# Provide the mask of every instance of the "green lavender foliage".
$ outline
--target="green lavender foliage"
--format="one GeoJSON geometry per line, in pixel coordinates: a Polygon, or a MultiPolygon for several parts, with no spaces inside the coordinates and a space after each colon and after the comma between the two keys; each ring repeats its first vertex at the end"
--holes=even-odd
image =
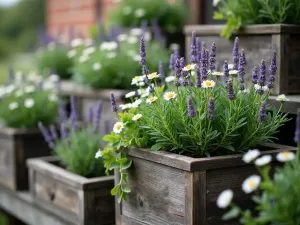
{"type": "Polygon", "coordinates": [[[168,32],[174,32],[180,30],[187,20],[189,13],[189,9],[187,4],[185,4],[183,0],[176,0],[171,4],[166,0],[126,0],[121,2],[119,6],[112,13],[110,19],[111,23],[117,25],[124,27],[139,27],[143,21],[147,21],[149,25],[153,19],[157,20],[159,27],[168,32]],[[138,16],[138,11],[142,11],[141,16],[138,16]]]}
{"type": "Polygon", "coordinates": [[[220,1],[214,14],[214,19],[219,20],[227,20],[226,28],[222,31],[221,35],[229,39],[232,33],[232,32],[236,31],[246,25],[257,24],[300,24],[300,0],[228,0],[226,1],[220,1]]]}
{"type": "Polygon", "coordinates": [[[88,125],[90,126],[80,128],[76,131],[70,130],[70,135],[66,139],[62,140],[57,140],[55,144],[54,150],[54,154],[58,157],[59,161],[66,167],[66,169],[78,175],[90,178],[94,177],[103,176],[105,171],[102,159],[95,159],[95,155],[98,150],[100,146],[99,139],[99,133],[94,133],[92,125],[88,125]]]}
{"type": "Polygon", "coordinates": [[[73,60],[67,56],[68,51],[67,47],[61,44],[53,43],[49,43],[48,46],[39,49],[37,53],[37,66],[39,71],[43,74],[48,74],[52,72],[54,72],[59,75],[61,79],[70,79],[71,75],[71,69],[73,65],[73,60]]]}

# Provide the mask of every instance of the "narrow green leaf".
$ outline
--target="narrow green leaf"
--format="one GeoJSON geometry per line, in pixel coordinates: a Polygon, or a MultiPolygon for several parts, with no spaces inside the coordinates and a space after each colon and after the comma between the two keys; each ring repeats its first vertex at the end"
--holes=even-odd
{"type": "Polygon", "coordinates": [[[156,144],[152,146],[151,149],[153,151],[158,151],[162,148],[161,144],[156,144]]]}
{"type": "Polygon", "coordinates": [[[236,207],[233,208],[225,214],[223,215],[222,219],[224,220],[228,220],[232,219],[237,218],[240,212],[238,208],[236,207]]]}

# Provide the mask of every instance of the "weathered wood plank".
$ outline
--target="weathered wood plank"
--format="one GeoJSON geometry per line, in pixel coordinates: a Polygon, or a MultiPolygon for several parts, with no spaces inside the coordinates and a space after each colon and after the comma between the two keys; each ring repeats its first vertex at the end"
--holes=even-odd
{"type": "MultiPolygon", "coordinates": [[[[286,102],[285,102],[282,108],[282,111],[286,113],[297,114],[298,109],[300,109],[300,95],[287,95],[286,97],[290,100],[286,102]]],[[[278,109],[280,108],[281,102],[276,100],[277,96],[270,96],[269,101],[268,99],[268,104],[269,104],[273,107],[277,108],[278,109]]]]}

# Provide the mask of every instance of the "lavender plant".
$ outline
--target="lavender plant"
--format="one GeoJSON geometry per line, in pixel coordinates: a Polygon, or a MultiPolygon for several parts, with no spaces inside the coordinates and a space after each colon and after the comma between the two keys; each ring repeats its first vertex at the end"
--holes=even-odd
{"type": "MultiPolygon", "coordinates": [[[[273,140],[273,136],[277,130],[288,118],[278,110],[273,109],[271,114],[267,101],[271,91],[266,85],[266,66],[263,60],[257,85],[249,84],[247,89],[244,81],[246,58],[243,52],[239,55],[238,38],[235,42],[233,52],[233,61],[237,70],[228,70],[228,63],[224,62],[224,73],[215,70],[216,46],[213,42],[210,53],[203,45],[201,52],[197,51],[202,57],[196,56],[192,59],[201,59],[193,64],[186,64],[184,58],[173,60],[174,85],[168,85],[167,91],[164,85],[158,85],[161,74],[148,72],[147,67],[146,52],[143,40],[141,38],[140,54],[142,58],[140,62],[144,75],[133,79],[133,83],[138,82],[147,82],[148,88],[138,90],[128,95],[132,102],[125,105],[119,105],[122,111],[117,115],[118,121],[115,125],[112,133],[103,138],[109,143],[102,153],[107,171],[118,168],[121,175],[120,183],[112,190],[112,195],[119,194],[119,200],[126,199],[129,190],[126,188],[127,174],[125,170],[131,165],[127,158],[124,149],[134,146],[151,148],[152,151],[164,150],[193,157],[206,157],[238,153],[245,151],[250,148],[273,140]]],[[[194,46],[197,41],[192,40],[191,52],[195,55],[194,46]]],[[[112,101],[114,110],[117,104],[112,101]]],[[[282,104],[286,100],[281,98],[282,104]]],[[[197,39],[194,34],[192,39],[197,39]]]]}
{"type": "Polygon", "coordinates": [[[59,81],[57,75],[51,75],[46,79],[34,72],[32,72],[25,76],[23,76],[22,72],[17,72],[15,75],[13,71],[10,72],[10,78],[8,84],[1,86],[0,91],[1,104],[0,111],[0,119],[2,124],[7,127],[20,128],[36,128],[39,120],[48,125],[55,121],[58,104],[58,97],[56,93],[56,86],[59,81]]]}
{"type": "MultiPolygon", "coordinates": [[[[65,168],[73,173],[89,178],[96,177],[104,175],[105,170],[101,159],[95,159],[95,155],[100,146],[99,139],[99,125],[101,117],[102,103],[100,102],[95,110],[90,106],[89,113],[88,124],[80,124],[78,120],[74,98],[71,96],[71,112],[69,120],[64,115],[60,121],[60,138],[57,132],[54,125],[50,125],[49,130],[44,126],[42,122],[39,123],[39,127],[42,133],[50,148],[53,148],[53,154],[58,158],[60,162],[65,168]]],[[[63,105],[61,105],[60,114],[66,115],[63,105]]]]}

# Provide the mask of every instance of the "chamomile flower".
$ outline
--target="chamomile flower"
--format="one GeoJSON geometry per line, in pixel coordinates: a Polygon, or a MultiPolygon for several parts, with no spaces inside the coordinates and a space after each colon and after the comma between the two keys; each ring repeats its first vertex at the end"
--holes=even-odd
{"type": "Polygon", "coordinates": [[[217,206],[220,208],[227,208],[230,204],[233,198],[233,191],[228,189],[229,190],[224,190],[219,196],[217,200],[217,206]]]}
{"type": "Polygon", "coordinates": [[[17,90],[19,91],[16,91],[15,95],[16,97],[20,97],[23,96],[24,92],[21,90],[17,90]]]}
{"type": "Polygon", "coordinates": [[[13,103],[10,103],[8,107],[10,110],[14,110],[18,108],[19,106],[20,105],[16,102],[11,102],[13,103]]]}
{"type": "Polygon", "coordinates": [[[82,52],[83,55],[88,55],[86,56],[93,54],[96,50],[97,49],[93,46],[89,47],[83,50],[83,54],[82,52]]]}
{"type": "Polygon", "coordinates": [[[258,187],[261,181],[261,177],[257,175],[253,175],[249,177],[243,182],[242,186],[242,190],[246,193],[247,193],[247,194],[252,192],[256,190],[258,187]]]}
{"type": "Polygon", "coordinates": [[[276,155],[276,159],[281,162],[283,162],[290,161],[295,159],[295,154],[292,152],[281,152],[276,155]]]}
{"type": "Polygon", "coordinates": [[[58,98],[56,94],[50,94],[48,98],[49,100],[50,101],[55,102],[59,99],[58,98]]]}
{"type": "Polygon", "coordinates": [[[219,76],[223,76],[225,74],[222,72],[218,72],[216,71],[212,73],[212,75],[219,76]]]}
{"type": "Polygon", "coordinates": [[[138,38],[135,36],[129,36],[127,40],[128,43],[130,44],[134,44],[138,43],[138,38]]]}
{"type": "Polygon", "coordinates": [[[31,85],[27,86],[24,88],[25,93],[31,93],[35,91],[35,86],[31,85]]]}
{"type": "Polygon", "coordinates": [[[142,116],[142,114],[137,114],[133,116],[132,119],[134,121],[135,121],[139,120],[142,116]]]}
{"type": "Polygon", "coordinates": [[[152,73],[148,75],[147,74],[148,79],[152,80],[153,79],[158,78],[162,75],[158,74],[156,73],[158,72],[153,72],[155,73],[152,73]]]}
{"type": "Polygon", "coordinates": [[[279,95],[276,99],[277,101],[286,102],[284,101],[289,101],[289,99],[287,99],[287,97],[283,94],[279,95]]]}
{"type": "Polygon", "coordinates": [[[135,100],[132,104],[132,108],[137,108],[142,102],[142,100],[140,99],[135,100]]]}
{"type": "Polygon", "coordinates": [[[260,90],[267,91],[270,89],[266,86],[260,86],[259,84],[255,84],[254,87],[255,90],[260,90]]]}
{"type": "Polygon", "coordinates": [[[110,51],[115,50],[119,47],[118,46],[117,42],[111,41],[113,42],[105,42],[101,43],[100,48],[100,50],[105,50],[110,51]]]}
{"type": "Polygon", "coordinates": [[[185,71],[187,71],[194,70],[196,66],[195,64],[190,64],[186,65],[183,69],[185,71]]]}
{"type": "Polygon", "coordinates": [[[149,103],[150,104],[154,102],[158,99],[156,96],[152,96],[152,97],[146,99],[146,103],[149,103]]]}
{"type": "Polygon", "coordinates": [[[164,95],[164,99],[168,101],[177,97],[177,94],[174,92],[166,92],[164,95]]]}
{"type": "Polygon", "coordinates": [[[125,95],[125,98],[130,98],[136,95],[136,92],[134,91],[132,91],[128,93],[125,95]]]}
{"type": "Polygon", "coordinates": [[[95,63],[92,65],[92,69],[95,71],[99,71],[101,68],[102,67],[100,63],[95,63]]]}
{"type": "Polygon", "coordinates": [[[229,73],[229,75],[234,75],[238,74],[238,70],[230,70],[229,73]]]}
{"type": "Polygon", "coordinates": [[[141,57],[140,55],[135,55],[131,57],[133,58],[132,59],[137,62],[140,61],[141,57]]]}
{"type": "Polygon", "coordinates": [[[270,163],[272,159],[271,155],[265,155],[255,160],[255,165],[259,166],[263,166],[268,164],[270,163]]]}
{"type": "Polygon", "coordinates": [[[165,78],[165,82],[166,82],[168,83],[173,81],[177,78],[175,76],[169,76],[165,78]]]}
{"type": "Polygon", "coordinates": [[[245,154],[244,154],[242,159],[245,163],[249,163],[255,159],[260,155],[260,151],[256,149],[252,150],[250,150],[245,154]]]}
{"type": "Polygon", "coordinates": [[[124,123],[122,122],[118,122],[114,124],[113,131],[118,134],[121,133],[124,127],[124,123]]]}
{"type": "Polygon", "coordinates": [[[144,77],[142,76],[135,76],[132,80],[131,85],[137,84],[136,85],[140,82],[144,81],[144,77]]]}
{"type": "Polygon", "coordinates": [[[127,6],[125,7],[124,7],[122,11],[124,13],[122,14],[128,15],[132,12],[132,8],[128,6],[127,6]]]}
{"type": "Polygon", "coordinates": [[[122,34],[118,35],[117,39],[119,42],[126,41],[128,37],[128,35],[126,34],[122,34]]]}
{"type": "Polygon", "coordinates": [[[80,63],[84,63],[85,62],[89,60],[87,59],[89,59],[87,55],[82,55],[81,57],[80,55],[79,61],[80,63]]]}
{"type": "Polygon", "coordinates": [[[137,18],[140,18],[144,16],[146,12],[145,11],[143,8],[140,8],[136,10],[135,13],[134,13],[137,18]]]}
{"type": "Polygon", "coordinates": [[[140,82],[136,85],[139,86],[145,86],[145,82],[141,81],[143,82],[140,82]]]}
{"type": "Polygon", "coordinates": [[[116,57],[117,55],[117,53],[113,52],[108,52],[106,55],[107,58],[111,59],[116,57]]]}
{"type": "Polygon", "coordinates": [[[123,110],[129,109],[132,108],[132,104],[130,103],[126,103],[128,104],[122,104],[118,106],[123,110]]]}
{"type": "Polygon", "coordinates": [[[28,108],[32,108],[35,104],[35,103],[34,99],[30,98],[29,99],[25,99],[24,104],[25,107],[28,108]]]}
{"type": "Polygon", "coordinates": [[[212,80],[206,80],[202,82],[202,87],[207,88],[213,88],[215,86],[215,82],[212,80]]]}
{"type": "Polygon", "coordinates": [[[231,70],[233,69],[234,65],[235,64],[228,64],[228,69],[231,70]]]}
{"type": "Polygon", "coordinates": [[[74,48],[80,46],[84,44],[84,41],[81,39],[73,39],[70,44],[72,45],[70,46],[74,48]]]}
{"type": "Polygon", "coordinates": [[[96,154],[95,157],[97,159],[102,157],[102,151],[99,149],[96,154]]]}
{"type": "Polygon", "coordinates": [[[141,36],[143,33],[143,29],[139,28],[134,28],[130,30],[130,35],[139,36],[141,36]]]}
{"type": "Polygon", "coordinates": [[[51,74],[47,79],[50,81],[54,82],[58,82],[59,80],[59,76],[56,74],[51,74]]]}

